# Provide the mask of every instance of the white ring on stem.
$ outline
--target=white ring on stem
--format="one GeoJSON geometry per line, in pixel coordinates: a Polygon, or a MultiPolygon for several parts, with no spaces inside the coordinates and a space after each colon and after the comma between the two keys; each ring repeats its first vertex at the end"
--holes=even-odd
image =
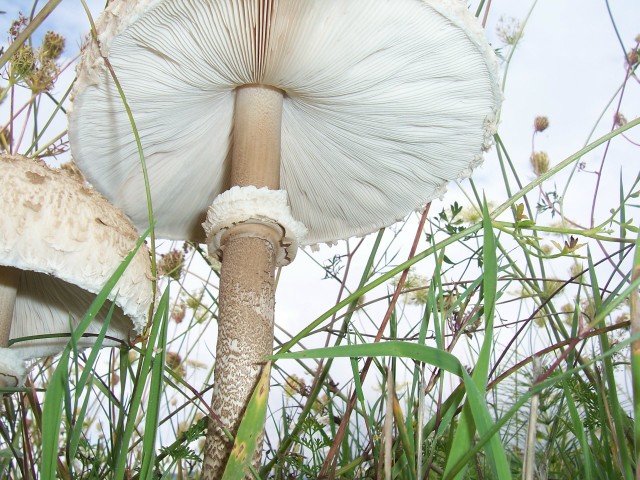
{"type": "Polygon", "coordinates": [[[289,264],[295,257],[299,243],[303,240],[307,230],[303,224],[293,218],[288,202],[286,191],[248,186],[243,187],[235,186],[216,197],[207,213],[207,220],[203,223],[210,255],[215,255],[221,259],[223,250],[222,237],[227,230],[236,225],[243,224],[262,224],[272,228],[280,234],[281,238],[279,242],[276,260],[277,266],[284,266],[289,264]]]}

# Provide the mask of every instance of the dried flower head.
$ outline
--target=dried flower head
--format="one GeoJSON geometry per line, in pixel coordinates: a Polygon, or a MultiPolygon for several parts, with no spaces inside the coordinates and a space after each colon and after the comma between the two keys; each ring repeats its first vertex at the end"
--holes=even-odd
{"type": "Polygon", "coordinates": [[[40,93],[51,89],[60,72],[60,70],[54,60],[47,58],[41,60],[38,66],[34,70],[32,74],[25,81],[34,93],[40,93]]]}
{"type": "Polygon", "coordinates": [[[306,394],[307,388],[306,384],[303,379],[294,374],[290,374],[285,380],[284,390],[287,396],[292,397],[297,394],[304,395],[306,394]]]}
{"type": "Polygon", "coordinates": [[[11,58],[11,73],[17,82],[22,81],[26,81],[33,75],[36,70],[36,58],[31,46],[27,45],[22,45],[11,58]]]}
{"type": "Polygon", "coordinates": [[[184,263],[184,252],[181,250],[172,250],[172,251],[162,256],[158,264],[158,273],[162,276],[167,276],[179,281],[184,263]]]}
{"type": "Polygon", "coordinates": [[[627,120],[625,116],[621,113],[617,111],[614,115],[614,123],[616,127],[620,127],[626,125],[628,121],[627,120]]]}
{"type": "Polygon", "coordinates": [[[540,176],[546,173],[549,169],[550,163],[548,153],[540,151],[539,152],[535,152],[531,155],[530,160],[532,168],[536,176],[540,176]]]}
{"type": "Polygon", "coordinates": [[[536,133],[545,131],[549,126],[549,121],[548,117],[544,116],[537,116],[534,121],[534,129],[536,133]]]}
{"type": "Polygon", "coordinates": [[[181,304],[174,305],[172,309],[171,310],[171,317],[174,321],[177,324],[181,323],[184,319],[186,314],[186,304],[183,302],[179,303],[181,304]]]}
{"type": "MultiPolygon", "coordinates": [[[[65,40],[63,36],[49,30],[45,35],[41,46],[35,50],[30,44],[24,44],[20,46],[11,58],[11,65],[10,74],[14,82],[30,88],[34,94],[42,93],[51,89],[60,72],[60,68],[56,62],[62,54],[65,46],[65,40]]],[[[21,14],[12,24],[9,33],[11,41],[15,41],[28,23],[28,19],[21,14]]]]}
{"type": "Polygon", "coordinates": [[[9,126],[8,126],[1,130],[0,131],[0,152],[5,151],[10,151],[13,143],[13,138],[9,126]]]}
{"type": "Polygon", "coordinates": [[[174,371],[181,378],[185,376],[185,369],[183,365],[181,356],[176,352],[167,351],[166,356],[166,365],[174,371]]]}
{"type": "Polygon", "coordinates": [[[639,60],[638,49],[634,48],[626,54],[626,62],[625,67],[632,69],[637,65],[639,60]]]}
{"type": "Polygon", "coordinates": [[[47,31],[44,37],[42,45],[40,49],[40,57],[44,59],[46,58],[52,60],[58,60],[62,53],[64,49],[65,45],[65,38],[61,35],[55,32],[51,31],[47,31]]]}
{"type": "Polygon", "coordinates": [[[28,18],[20,12],[18,15],[18,19],[14,20],[11,25],[9,29],[9,33],[11,41],[15,41],[15,40],[24,29],[28,23],[28,18]]]}

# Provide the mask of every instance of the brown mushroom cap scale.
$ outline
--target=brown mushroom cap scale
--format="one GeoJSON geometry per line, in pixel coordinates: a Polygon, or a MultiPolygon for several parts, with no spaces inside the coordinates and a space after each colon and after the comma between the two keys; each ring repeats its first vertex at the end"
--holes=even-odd
{"type": "MultiPolygon", "coordinates": [[[[110,277],[134,247],[138,237],[136,230],[120,210],[112,206],[98,193],[63,171],[51,169],[40,162],[22,157],[2,155],[0,159],[0,207],[0,284],[4,285],[3,312],[12,309],[9,339],[40,335],[67,334],[63,337],[18,341],[8,348],[0,348],[0,363],[7,361],[19,365],[25,360],[58,353],[67,344],[71,321],[77,324],[110,277]],[[10,305],[11,289],[14,289],[14,304],[10,305]]],[[[145,327],[152,298],[149,252],[142,245],[108,297],[117,304],[106,335],[127,341],[131,333],[140,331],[145,327]]],[[[107,303],[85,333],[99,334],[109,307],[107,303]]],[[[79,346],[85,347],[93,344],[93,338],[80,339],[79,346]]],[[[106,341],[104,345],[113,345],[114,341],[106,341]]]]}
{"type": "Polygon", "coordinates": [[[148,226],[146,201],[136,145],[128,117],[101,56],[108,56],[132,109],[148,166],[158,236],[203,241],[202,220],[215,197],[229,187],[235,89],[248,84],[267,85],[283,91],[280,189],[287,191],[293,217],[309,229],[303,244],[330,242],[371,232],[396,221],[443,193],[446,182],[469,175],[490,145],[501,97],[495,58],[476,20],[459,0],[264,0],[122,1],[113,2],[97,23],[102,52],[92,43],[78,68],[69,132],[74,157],[91,182],[130,215],[140,230],[148,226]]]}

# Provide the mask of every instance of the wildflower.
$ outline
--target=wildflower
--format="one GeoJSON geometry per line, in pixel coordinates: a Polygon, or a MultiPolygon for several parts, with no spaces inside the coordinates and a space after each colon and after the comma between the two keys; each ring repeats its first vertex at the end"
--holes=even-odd
{"type": "Polygon", "coordinates": [[[541,151],[539,152],[535,152],[531,155],[530,159],[531,165],[536,176],[540,176],[546,173],[549,169],[549,157],[547,153],[541,151]]]}
{"type": "Polygon", "coordinates": [[[496,29],[497,34],[504,44],[514,46],[522,37],[522,30],[520,22],[516,18],[510,17],[500,17],[496,29]]]}
{"type": "MultiPolygon", "coordinates": [[[[406,292],[403,297],[405,303],[416,305],[424,305],[427,301],[427,288],[429,284],[428,278],[415,273],[412,268],[407,276],[403,287],[406,292]]],[[[391,282],[394,287],[398,286],[399,277],[391,282]]]]}

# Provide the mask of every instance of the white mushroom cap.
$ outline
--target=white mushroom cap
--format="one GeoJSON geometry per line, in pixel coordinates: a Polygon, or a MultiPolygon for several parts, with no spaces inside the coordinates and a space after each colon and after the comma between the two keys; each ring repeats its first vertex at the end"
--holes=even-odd
{"type": "Polygon", "coordinates": [[[309,229],[304,244],[330,242],[371,232],[395,222],[444,192],[446,182],[469,175],[491,143],[501,97],[496,59],[477,21],[460,0],[251,0],[240,2],[232,0],[115,0],[97,22],[102,51],[92,42],[79,65],[69,132],[74,158],[91,183],[126,211],[140,229],[148,225],[145,195],[136,145],[128,117],[101,56],[107,55],[125,92],[140,134],[149,172],[158,236],[203,241],[202,223],[208,206],[228,185],[235,88],[249,84],[265,84],[283,91],[280,188],[287,191],[293,217],[309,229]]]}
{"type": "MultiPolygon", "coordinates": [[[[75,326],[80,321],[98,292],[134,247],[139,235],[121,211],[110,204],[100,195],[63,171],[51,169],[39,162],[22,157],[2,155],[0,159],[0,238],[0,274],[3,267],[13,267],[20,270],[9,338],[14,339],[35,335],[69,334],[71,321],[75,326]]],[[[108,297],[117,304],[106,335],[127,341],[132,331],[141,331],[146,323],[152,296],[149,252],[143,244],[108,297]]],[[[25,360],[58,353],[68,341],[68,337],[19,341],[7,348],[0,348],[0,372],[12,372],[11,366],[25,360]]],[[[110,305],[108,301],[85,333],[99,334],[110,305]]],[[[90,337],[81,339],[80,346],[92,345],[94,340],[90,337]]]]}

